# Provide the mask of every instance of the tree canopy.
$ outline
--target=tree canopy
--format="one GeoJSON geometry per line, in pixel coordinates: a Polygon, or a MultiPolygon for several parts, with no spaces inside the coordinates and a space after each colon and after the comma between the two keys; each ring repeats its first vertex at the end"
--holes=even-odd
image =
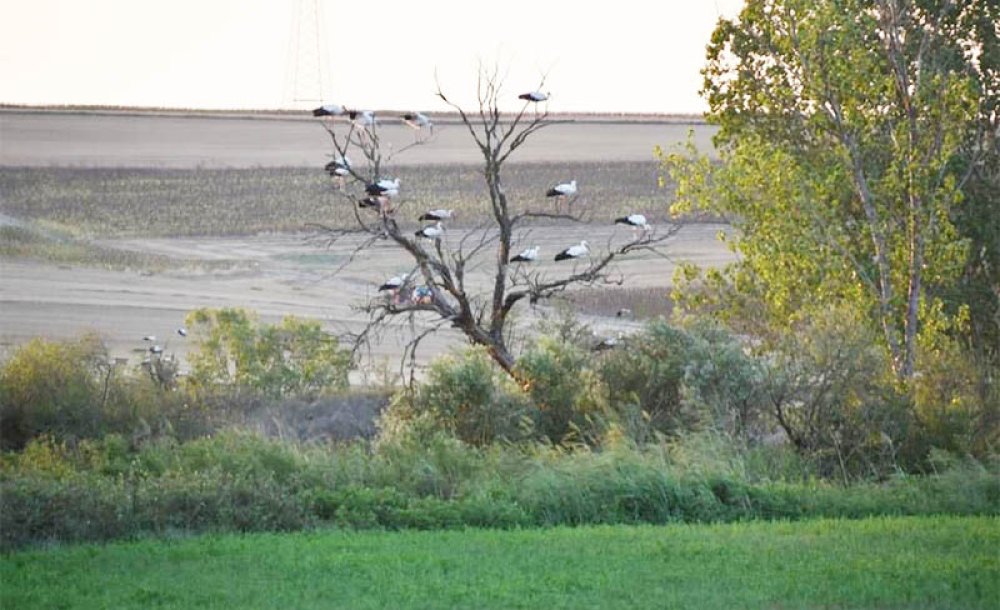
{"type": "Polygon", "coordinates": [[[913,377],[920,345],[941,332],[1000,336],[997,232],[983,229],[997,224],[998,95],[1000,78],[1000,5],[992,0],[749,0],[737,19],[720,20],[708,47],[703,94],[709,103],[708,119],[720,128],[715,140],[722,163],[692,154],[664,156],[664,162],[679,186],[674,211],[704,210],[727,217],[736,229],[730,239],[742,260],[722,272],[708,275],[705,294],[726,295],[717,311],[731,314],[750,304],[769,327],[792,327],[812,312],[847,303],[874,319],[898,380],[913,377]]]}

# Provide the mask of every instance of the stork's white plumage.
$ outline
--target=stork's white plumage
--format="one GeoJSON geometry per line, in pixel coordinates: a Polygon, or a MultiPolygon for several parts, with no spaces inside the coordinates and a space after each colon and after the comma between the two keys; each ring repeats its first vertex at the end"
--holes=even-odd
{"type": "Polygon", "coordinates": [[[188,332],[185,327],[181,327],[176,330],[176,331],[179,336],[183,337],[187,337],[188,333],[188,332]]]}
{"type": "Polygon", "coordinates": [[[349,171],[352,166],[348,157],[339,155],[325,166],[325,170],[332,175],[345,176],[349,174],[349,171]]]}
{"type": "Polygon", "coordinates": [[[556,255],[554,261],[560,261],[570,259],[577,259],[585,256],[589,254],[589,247],[587,241],[581,241],[580,244],[567,248],[556,255]]]}
{"type": "Polygon", "coordinates": [[[394,197],[399,195],[400,182],[399,178],[392,179],[384,178],[373,183],[366,185],[366,194],[373,196],[380,196],[394,197]]]}
{"type": "Polygon", "coordinates": [[[415,112],[413,113],[407,113],[402,116],[405,123],[411,127],[418,130],[425,128],[433,129],[433,123],[427,116],[419,112],[415,112]]]}
{"type": "Polygon", "coordinates": [[[455,215],[454,210],[450,209],[436,209],[425,212],[418,220],[425,221],[438,221],[450,219],[455,215]]]}
{"type": "Polygon", "coordinates": [[[549,197],[568,197],[577,194],[577,183],[575,179],[570,182],[558,184],[547,191],[546,196],[549,197]]]}
{"type": "Polygon", "coordinates": [[[352,110],[347,113],[350,120],[355,122],[362,127],[370,127],[376,124],[377,120],[373,111],[367,110],[358,111],[356,110],[352,110]]]}
{"type": "Polygon", "coordinates": [[[641,214],[633,214],[614,219],[615,224],[624,224],[636,228],[640,228],[644,230],[647,230],[651,228],[645,216],[641,214]]]}
{"type": "Polygon", "coordinates": [[[440,238],[443,234],[444,230],[442,223],[439,221],[432,225],[426,226],[414,233],[418,237],[435,240],[440,238]]]}
{"type": "Polygon", "coordinates": [[[402,275],[395,276],[385,281],[378,289],[380,292],[388,290],[393,291],[397,290],[406,283],[408,277],[407,273],[402,275]]]}
{"type": "Polygon", "coordinates": [[[313,110],[313,116],[317,117],[328,116],[339,116],[344,115],[347,111],[343,106],[336,104],[325,104],[313,110]]]}
{"type": "Polygon", "coordinates": [[[150,352],[154,354],[159,354],[163,352],[163,347],[159,345],[154,345],[149,348],[150,352]]]}
{"type": "Polygon", "coordinates": [[[525,100],[531,102],[539,102],[546,101],[549,97],[549,93],[544,93],[540,91],[534,91],[525,93],[518,96],[519,99],[525,100]]]}
{"type": "Polygon", "coordinates": [[[533,262],[537,259],[539,251],[539,246],[533,246],[521,251],[522,252],[511,258],[509,262],[533,262]]]}
{"type": "Polygon", "coordinates": [[[151,342],[155,342],[157,340],[156,336],[152,335],[147,335],[142,338],[143,341],[151,342]]]}

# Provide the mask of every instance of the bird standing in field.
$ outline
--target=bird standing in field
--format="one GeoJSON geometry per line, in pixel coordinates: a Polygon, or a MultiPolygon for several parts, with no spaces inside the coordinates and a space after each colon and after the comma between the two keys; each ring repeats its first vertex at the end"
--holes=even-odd
{"type": "Polygon", "coordinates": [[[510,258],[509,262],[513,263],[516,262],[533,262],[537,260],[539,250],[539,246],[532,246],[522,251],[514,257],[510,258]]]}
{"type": "Polygon", "coordinates": [[[555,197],[558,210],[561,206],[561,202],[575,196],[577,193],[577,183],[575,179],[572,181],[558,184],[551,188],[546,193],[546,197],[555,197]]]}
{"type": "Polygon", "coordinates": [[[432,225],[426,226],[415,232],[415,235],[426,239],[437,240],[443,235],[444,229],[441,222],[439,221],[432,225]]]}
{"type": "Polygon", "coordinates": [[[575,179],[567,183],[561,183],[549,189],[546,194],[547,197],[567,197],[575,195],[577,192],[577,182],[575,179]]]}
{"type": "Polygon", "coordinates": [[[571,259],[577,259],[589,255],[589,247],[587,241],[580,241],[580,244],[567,248],[557,254],[554,259],[556,262],[571,259]]]}
{"type": "Polygon", "coordinates": [[[183,337],[187,337],[188,333],[188,331],[183,327],[179,327],[176,332],[179,336],[183,337]]]}

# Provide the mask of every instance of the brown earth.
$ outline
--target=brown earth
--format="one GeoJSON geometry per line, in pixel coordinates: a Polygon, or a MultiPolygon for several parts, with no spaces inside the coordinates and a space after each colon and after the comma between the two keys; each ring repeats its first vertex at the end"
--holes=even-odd
{"type": "MultiPolygon", "coordinates": [[[[365,318],[351,308],[374,296],[380,281],[408,269],[404,257],[387,245],[380,244],[335,275],[354,247],[348,239],[326,248],[300,235],[283,234],[239,237],[103,240],[102,245],[206,261],[237,261],[232,270],[177,269],[165,273],[147,274],[6,259],[0,259],[0,353],[35,336],[64,339],[91,329],[104,335],[113,354],[138,361],[145,346],[140,338],[151,333],[161,338],[168,352],[184,355],[188,343],[174,333],[188,311],[200,307],[238,306],[256,310],[264,321],[275,321],[288,314],[320,319],[329,331],[358,331],[365,318]]],[[[227,118],[211,118],[0,112],[0,164],[34,166],[61,165],[91,166],[232,167],[312,165],[327,152],[313,121],[227,118]]],[[[668,145],[686,137],[686,125],[594,123],[559,125],[543,131],[521,154],[521,162],[606,159],[648,161],[654,144],[668,145]]],[[[714,236],[721,225],[695,224],[686,227],[668,243],[669,260],[650,253],[635,254],[617,266],[630,287],[668,286],[676,263],[687,259],[703,265],[720,265],[734,257],[714,236]]],[[[540,227],[523,237],[522,244],[541,245],[544,261],[538,269],[559,274],[573,262],[553,263],[552,254],[585,238],[597,252],[629,238],[628,228],[569,225],[540,227]]],[[[444,126],[433,145],[416,149],[406,157],[410,163],[448,163],[476,161],[466,133],[456,126],[444,126]]],[[[407,323],[388,331],[373,351],[373,362],[398,367],[400,346],[429,321],[417,318],[412,329],[407,323]]],[[[422,363],[462,341],[450,328],[424,341],[420,354],[422,363]]],[[[609,318],[589,318],[598,334],[637,327],[637,323],[609,318]]],[[[385,137],[404,143],[414,137],[407,128],[387,125],[385,137]]],[[[547,310],[524,305],[519,316],[525,327],[547,310]]],[[[470,283],[485,286],[489,255],[480,269],[471,276],[470,283]]],[[[702,127],[695,139],[706,147],[710,133],[702,127]]]]}

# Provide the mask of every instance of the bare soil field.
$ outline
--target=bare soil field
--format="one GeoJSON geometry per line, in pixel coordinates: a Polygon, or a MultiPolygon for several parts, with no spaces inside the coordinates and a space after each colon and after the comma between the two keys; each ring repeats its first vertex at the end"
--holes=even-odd
{"type": "MultiPolygon", "coordinates": [[[[42,167],[57,165],[77,167],[229,168],[315,166],[329,151],[329,140],[318,119],[269,118],[141,115],[125,113],[88,113],[0,110],[0,165],[42,167]]],[[[593,161],[652,161],[654,146],[667,148],[685,141],[690,130],[694,129],[696,146],[705,151],[711,150],[711,137],[716,130],[699,122],[598,120],[588,119],[553,125],[542,130],[516,155],[517,163],[593,161]]],[[[450,122],[436,126],[432,145],[413,148],[393,160],[396,165],[478,164],[478,152],[464,126],[450,122]]],[[[414,142],[414,131],[399,122],[387,119],[379,131],[382,141],[397,150],[414,142]]]]}
{"type": "MultiPolygon", "coordinates": [[[[174,333],[188,311],[200,307],[239,306],[257,311],[262,320],[275,321],[288,314],[320,319],[331,332],[357,331],[365,320],[351,308],[375,296],[379,282],[407,269],[407,261],[389,246],[378,245],[336,274],[355,246],[348,238],[328,247],[301,230],[302,223],[286,225],[271,221],[232,228],[237,215],[289,216],[281,196],[251,206],[246,202],[262,188],[245,177],[258,174],[243,170],[213,179],[212,188],[201,190],[199,168],[258,168],[321,165],[328,152],[324,133],[313,121],[0,112],[3,145],[0,154],[0,225],[22,225],[75,232],[100,249],[141,255],[137,260],[177,260],[185,263],[165,268],[112,268],[11,256],[0,259],[0,356],[33,337],[67,338],[92,329],[104,336],[113,355],[139,360],[147,333],[168,339],[166,350],[183,356],[188,344],[174,333]],[[185,187],[140,173],[153,170],[180,171],[185,187]],[[209,223],[188,200],[228,210],[209,223]],[[170,199],[166,194],[190,189],[189,199],[170,199]],[[141,168],[140,172],[114,174],[114,168],[141,168]],[[92,188],[95,168],[111,174],[98,174],[99,188],[92,188]],[[165,209],[176,219],[157,220],[165,209]]],[[[668,200],[655,190],[656,174],[650,166],[653,145],[667,146],[686,136],[686,125],[594,123],[558,125],[542,132],[510,169],[530,184],[561,175],[562,163],[600,177],[600,184],[610,184],[636,167],[646,182],[633,201],[643,209],[665,210],[668,200]]],[[[617,270],[631,287],[667,290],[676,264],[686,259],[705,265],[722,265],[734,257],[714,236],[724,226],[698,222],[684,227],[667,245],[668,258],[640,252],[621,263],[617,270]]],[[[540,225],[521,238],[542,248],[541,269],[557,275],[573,262],[553,263],[552,254],[585,238],[598,250],[628,240],[630,231],[607,222],[621,202],[600,207],[613,196],[609,190],[586,204],[595,212],[592,225],[540,225]]],[[[456,126],[445,126],[432,145],[414,149],[398,162],[413,173],[410,183],[420,182],[420,165],[471,164],[477,159],[466,134],[456,126]]],[[[373,350],[374,361],[397,367],[400,345],[431,321],[419,317],[386,334],[373,350]]],[[[286,193],[291,183],[305,183],[299,196],[304,201],[327,186],[293,171],[263,174],[265,182],[278,180],[277,192],[286,193]]],[[[422,343],[421,364],[463,342],[456,332],[447,329],[422,343]]],[[[439,183],[412,206],[417,209],[455,191],[463,198],[464,178],[454,182],[443,168],[439,183]]],[[[638,321],[592,316],[585,318],[599,334],[637,327],[638,321]]],[[[518,316],[522,329],[550,311],[525,305],[518,316]]],[[[386,125],[403,144],[414,137],[408,129],[386,125]]],[[[486,271],[480,267],[469,280],[486,284],[486,271]]],[[[695,139],[707,146],[709,132],[697,131],[695,139]]],[[[464,233],[456,230],[448,239],[457,240],[464,233]]]]}

